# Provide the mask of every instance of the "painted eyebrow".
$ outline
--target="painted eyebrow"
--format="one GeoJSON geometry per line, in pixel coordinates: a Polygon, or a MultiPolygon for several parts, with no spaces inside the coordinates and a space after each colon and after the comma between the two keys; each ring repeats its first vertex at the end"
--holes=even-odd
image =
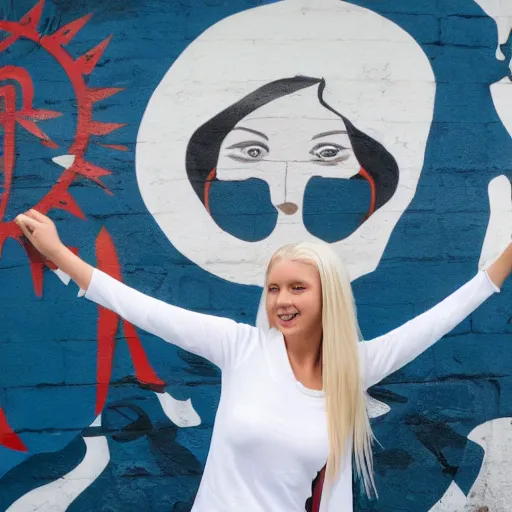
{"type": "Polygon", "coordinates": [[[231,149],[244,148],[251,145],[256,145],[262,147],[264,147],[267,152],[269,152],[270,151],[268,146],[262,142],[257,140],[253,140],[255,141],[245,141],[236,143],[226,148],[227,149],[231,149]]]}
{"type": "Polygon", "coordinates": [[[311,140],[313,140],[327,136],[331,135],[340,134],[347,134],[347,131],[343,130],[336,130],[332,131],[329,131],[320,133],[313,136],[311,140]]]}
{"type": "Polygon", "coordinates": [[[241,130],[246,131],[253,134],[257,135],[265,139],[265,140],[269,140],[269,138],[263,133],[256,130],[239,126],[233,128],[232,131],[237,130],[241,130]]]}

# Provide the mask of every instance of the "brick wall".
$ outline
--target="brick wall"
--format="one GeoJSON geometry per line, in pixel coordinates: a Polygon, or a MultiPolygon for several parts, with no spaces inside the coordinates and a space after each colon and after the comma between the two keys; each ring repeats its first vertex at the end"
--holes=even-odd
{"type": "MultiPolygon", "coordinates": [[[[332,244],[350,269],[364,338],[380,335],[429,308],[476,273],[480,259],[492,256],[509,233],[512,134],[510,69],[512,12],[506,3],[465,0],[363,0],[353,3],[324,0],[271,2],[248,0],[81,2],[19,0],[0,3],[0,177],[0,510],[11,511],[189,511],[204,467],[220,388],[220,373],[214,365],[145,333],[76,294],[79,290],[27,248],[12,221],[19,212],[34,206],[54,218],[64,242],[86,260],[141,291],[177,305],[254,324],[257,318],[265,261],[277,245],[298,239],[323,239],[332,244]],[[253,133],[234,129],[244,123],[253,133]],[[316,137],[334,129],[343,133],[316,137]]],[[[380,500],[368,503],[354,486],[356,511],[506,511],[512,495],[507,468],[511,448],[512,396],[510,382],[510,289],[508,285],[432,349],[369,391],[382,405],[372,424],[382,447],[376,448],[376,474],[380,500]]]]}

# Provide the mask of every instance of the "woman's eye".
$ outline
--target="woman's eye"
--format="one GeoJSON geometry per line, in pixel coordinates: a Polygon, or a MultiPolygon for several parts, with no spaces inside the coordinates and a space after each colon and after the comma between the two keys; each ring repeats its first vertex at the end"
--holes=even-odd
{"type": "Polygon", "coordinates": [[[301,286],[296,286],[292,288],[294,289],[292,290],[297,291],[303,291],[305,288],[301,286]]]}
{"type": "Polygon", "coordinates": [[[228,156],[235,160],[247,162],[259,161],[269,154],[269,148],[265,145],[261,143],[253,141],[249,142],[244,142],[233,145],[227,148],[229,151],[228,156]]]}
{"type": "Polygon", "coordinates": [[[268,289],[268,293],[274,293],[278,290],[277,289],[276,287],[271,287],[269,288],[268,289]]]}
{"type": "Polygon", "coordinates": [[[255,159],[259,158],[263,155],[263,151],[262,148],[256,147],[249,147],[247,148],[242,150],[242,153],[247,156],[253,159],[255,159]]]}
{"type": "Polygon", "coordinates": [[[340,160],[344,158],[347,154],[348,148],[337,144],[319,144],[313,148],[310,152],[317,160],[325,162],[331,162],[340,160]]]}

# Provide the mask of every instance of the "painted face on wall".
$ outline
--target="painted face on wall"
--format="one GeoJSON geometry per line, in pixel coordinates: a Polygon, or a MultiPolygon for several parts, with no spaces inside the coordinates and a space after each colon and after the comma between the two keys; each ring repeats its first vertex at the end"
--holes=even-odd
{"type": "Polygon", "coordinates": [[[316,88],[312,87],[279,99],[259,108],[241,120],[228,134],[221,145],[217,167],[216,177],[220,180],[244,180],[254,177],[264,180],[268,183],[271,201],[278,211],[278,222],[298,222],[297,217],[302,216],[305,187],[312,176],[331,178],[349,179],[358,174],[360,169],[345,126],[342,120],[319,103],[316,88]]]}
{"type": "Polygon", "coordinates": [[[397,189],[399,171],[396,162],[386,149],[362,132],[323,101],[322,94],[325,84],[323,80],[306,77],[294,77],[273,82],[260,88],[233,105],[198,129],[192,138],[188,149],[187,172],[196,193],[219,227],[237,237],[250,241],[262,240],[285,225],[288,234],[300,241],[312,235],[329,242],[338,241],[348,236],[391,198],[397,189]],[[266,215],[253,216],[254,229],[250,230],[240,221],[249,201],[258,202],[254,184],[255,179],[267,185],[266,194],[273,207],[275,214],[267,225],[267,232],[258,229],[261,219],[266,220],[266,215]],[[225,191],[227,182],[253,182],[253,187],[237,187],[231,194],[225,191]],[[235,212],[230,211],[230,194],[235,203],[235,212]],[[335,209],[322,208],[330,199],[335,209]],[[330,225],[330,232],[322,231],[326,220],[330,225]]]}
{"type": "Polygon", "coordinates": [[[335,0],[312,0],[305,3],[295,0],[286,0],[233,15],[210,27],[179,56],[155,90],[141,121],[136,152],[137,181],[146,206],[172,245],[189,260],[215,275],[232,282],[263,286],[265,267],[271,254],[282,244],[322,240],[333,244],[347,266],[352,280],[373,271],[378,265],[394,227],[413,198],[420,176],[433,114],[435,80],[429,61],[416,41],[401,28],[371,10],[335,0]]]}

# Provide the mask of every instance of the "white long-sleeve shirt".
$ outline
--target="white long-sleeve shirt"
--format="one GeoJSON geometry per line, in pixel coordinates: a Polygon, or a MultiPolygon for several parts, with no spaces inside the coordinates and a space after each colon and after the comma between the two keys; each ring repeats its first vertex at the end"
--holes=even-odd
{"type": "MultiPolygon", "coordinates": [[[[215,420],[209,453],[192,512],[304,512],[314,478],[326,463],[328,452],[328,439],[323,392],[307,389],[296,380],[289,362],[282,334],[274,329],[266,331],[228,319],[189,311],[147,296],[95,269],[85,297],[111,310],[138,327],[184,349],[207,359],[222,370],[221,397],[215,420]]],[[[359,344],[361,368],[365,390],[412,360],[450,331],[498,289],[483,270],[454,293],[433,308],[385,335],[359,344]]],[[[346,448],[348,455],[336,481],[332,486],[325,484],[322,492],[320,512],[352,512],[352,473],[350,448],[346,448]]]]}

